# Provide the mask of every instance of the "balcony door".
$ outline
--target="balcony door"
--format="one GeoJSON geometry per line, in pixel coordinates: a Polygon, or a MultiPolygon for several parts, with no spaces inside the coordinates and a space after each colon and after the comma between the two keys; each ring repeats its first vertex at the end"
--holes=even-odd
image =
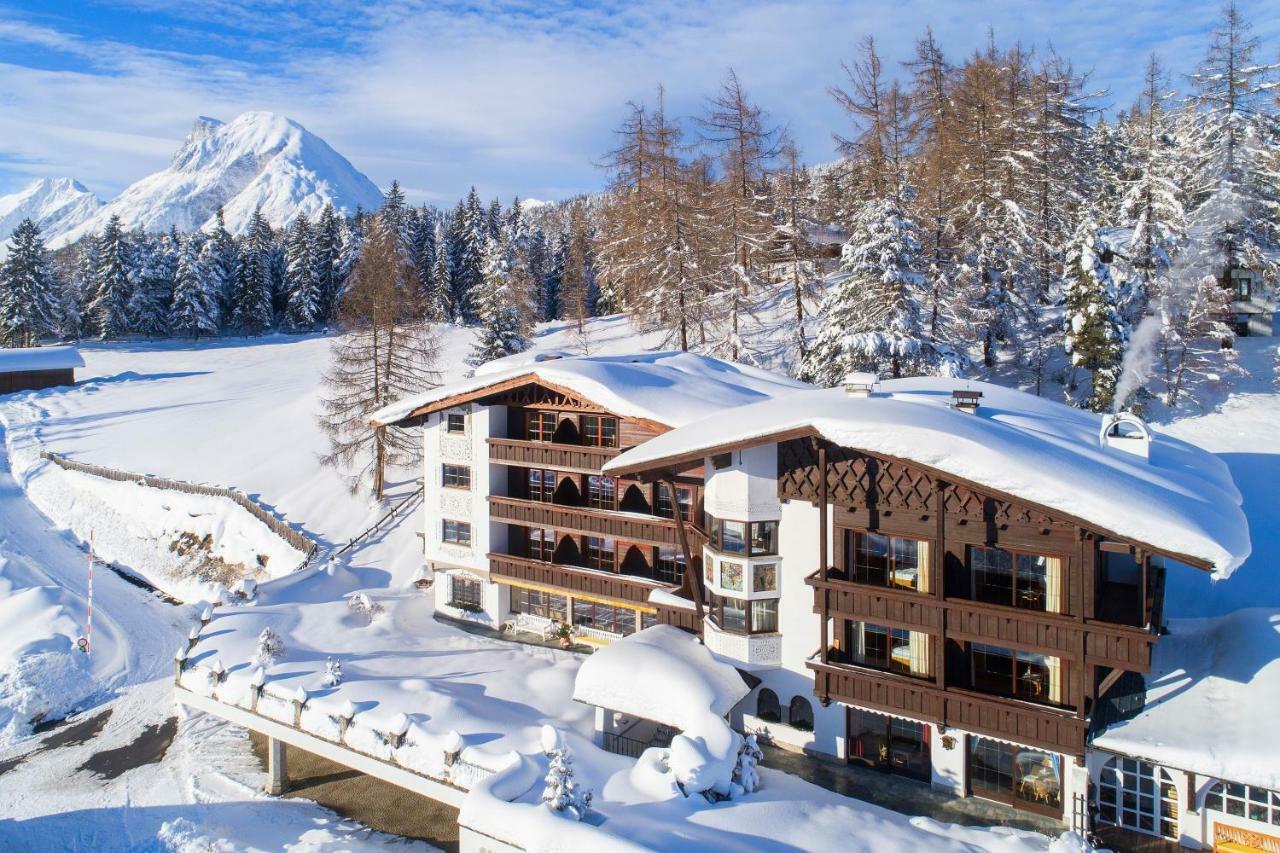
{"type": "Polygon", "coordinates": [[[881,770],[925,782],[931,781],[931,750],[929,725],[854,708],[848,708],[848,725],[849,761],[868,765],[881,770]]]}

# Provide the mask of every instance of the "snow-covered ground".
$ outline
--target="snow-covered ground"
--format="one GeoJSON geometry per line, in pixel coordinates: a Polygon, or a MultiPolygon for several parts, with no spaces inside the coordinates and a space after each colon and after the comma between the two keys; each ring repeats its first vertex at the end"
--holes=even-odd
{"type": "MultiPolygon", "coordinates": [[[[223,606],[190,655],[197,668],[221,659],[229,674],[218,692],[230,702],[250,684],[257,633],[268,624],[284,638],[284,654],[265,670],[268,694],[284,700],[302,686],[309,694],[306,723],[320,730],[347,700],[357,711],[351,730],[369,739],[405,712],[413,751],[396,757],[430,770],[455,730],[462,737],[465,759],[498,767],[512,751],[537,752],[543,723],[558,728],[578,755],[579,776],[596,791],[612,837],[653,846],[697,846],[718,838],[730,847],[758,849],[765,833],[774,844],[813,848],[861,843],[863,849],[1047,849],[1044,836],[951,827],[887,812],[767,770],[761,794],[702,808],[633,782],[634,763],[589,746],[590,710],[571,701],[578,656],[469,635],[432,619],[432,601],[409,583],[421,563],[416,512],[357,547],[331,569],[269,582],[250,606],[223,606]],[[347,607],[345,597],[362,591],[384,611],[372,620],[347,607]],[[326,657],[341,657],[345,678],[338,688],[321,685],[326,657]]],[[[276,336],[258,340],[89,346],[79,386],[0,398],[0,410],[14,427],[9,444],[25,480],[32,454],[43,447],[85,462],[242,489],[326,546],[347,541],[386,510],[316,460],[325,444],[314,418],[328,342],[324,336],[276,336]]],[[[164,603],[102,571],[96,581],[95,654],[86,662],[91,678],[79,703],[114,712],[94,743],[35,752],[0,777],[0,847],[37,848],[54,833],[73,833],[71,849],[200,848],[199,836],[273,849],[315,842],[317,847],[378,843],[312,805],[266,799],[253,792],[263,781],[241,732],[203,717],[182,718],[164,759],[105,782],[77,769],[90,751],[125,743],[171,716],[172,658],[197,610],[164,603]]],[[[1272,344],[1242,340],[1249,365],[1267,373],[1218,412],[1173,421],[1169,431],[1224,455],[1240,486],[1253,525],[1254,555],[1230,579],[1215,586],[1190,569],[1170,578],[1170,615],[1203,616],[1227,611],[1237,601],[1280,608],[1280,585],[1268,578],[1277,547],[1273,507],[1265,491],[1280,472],[1280,438],[1274,429],[1280,398],[1269,391],[1272,344]]],[[[0,571],[0,608],[25,589],[51,587],[30,600],[49,614],[36,647],[63,647],[83,614],[85,556],[70,534],[51,529],[13,481],[6,466],[0,474],[0,552],[10,561],[0,571]]],[[[619,352],[659,343],[616,317],[591,323],[591,352],[619,352]]],[[[447,380],[462,377],[471,331],[443,328],[441,366],[447,380]]],[[[538,349],[576,349],[579,342],[562,328],[542,332],[538,349]]],[[[420,471],[396,472],[388,501],[409,493],[420,471]]],[[[0,749],[0,763],[36,749],[36,737],[0,749]]],[[[18,643],[0,643],[0,667],[8,651],[18,643]]]]}

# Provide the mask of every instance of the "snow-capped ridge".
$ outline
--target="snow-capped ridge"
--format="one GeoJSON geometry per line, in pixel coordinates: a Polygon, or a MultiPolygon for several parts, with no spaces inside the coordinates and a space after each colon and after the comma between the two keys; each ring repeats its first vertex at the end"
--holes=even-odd
{"type": "Polygon", "coordinates": [[[328,202],[348,215],[358,207],[377,208],[383,196],[376,186],[337,151],[292,118],[266,111],[249,111],[228,122],[200,115],[165,169],[137,181],[86,220],[45,235],[51,247],[61,246],[102,230],[112,215],[119,216],[123,228],[160,232],[175,227],[182,231],[209,230],[215,225],[218,208],[223,210],[226,227],[234,233],[244,233],[254,212],[259,209],[271,225],[282,228],[299,216],[316,217],[328,202]]]}
{"type": "MultiPolygon", "coordinates": [[[[88,219],[101,207],[102,202],[79,181],[70,177],[39,179],[16,193],[0,197],[0,244],[6,244],[14,229],[25,219],[31,219],[47,238],[50,234],[71,229],[88,219]]],[[[7,251],[0,245],[0,257],[7,251]]]]}

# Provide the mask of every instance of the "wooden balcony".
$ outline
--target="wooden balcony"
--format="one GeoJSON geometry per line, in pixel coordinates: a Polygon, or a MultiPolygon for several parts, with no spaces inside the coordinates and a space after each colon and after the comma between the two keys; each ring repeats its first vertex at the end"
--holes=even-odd
{"type": "Polygon", "coordinates": [[[524,467],[553,469],[566,472],[591,474],[599,473],[604,464],[621,453],[619,449],[502,438],[487,438],[490,460],[498,463],[524,467]]]}
{"type": "Polygon", "coordinates": [[[488,497],[491,520],[532,527],[549,528],[557,531],[611,538],[654,545],[679,546],[679,540],[675,521],[671,519],[580,507],[492,495],[488,497]]]}
{"type": "Polygon", "coordinates": [[[1084,754],[1088,722],[1077,718],[1071,711],[989,696],[956,688],[943,689],[934,682],[847,665],[821,662],[816,655],[806,663],[815,675],[815,693],[821,697],[864,708],[902,715],[965,731],[1014,741],[1029,746],[1077,756],[1084,754]]]}
{"type": "Polygon", "coordinates": [[[988,643],[1054,656],[1069,661],[1079,661],[1083,633],[1086,663],[1148,673],[1151,665],[1151,649],[1157,637],[1148,630],[1092,620],[1081,620],[1067,615],[1007,607],[963,599],[938,597],[913,591],[855,583],[830,577],[825,582],[815,573],[805,579],[815,593],[814,612],[821,613],[823,592],[827,594],[828,613],[835,618],[893,625],[961,641],[988,643]]]}
{"type": "Polygon", "coordinates": [[[598,597],[630,602],[648,604],[650,593],[657,589],[665,589],[669,585],[660,581],[580,567],[560,565],[532,559],[497,553],[489,553],[490,575],[495,578],[504,578],[562,589],[570,593],[576,592],[598,597]]]}

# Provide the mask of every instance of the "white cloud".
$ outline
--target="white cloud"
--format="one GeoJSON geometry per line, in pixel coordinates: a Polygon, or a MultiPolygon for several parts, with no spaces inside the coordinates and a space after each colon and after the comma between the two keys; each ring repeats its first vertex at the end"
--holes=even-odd
{"type": "MultiPolygon", "coordinates": [[[[161,11],[197,29],[232,20],[235,29],[213,28],[202,50],[228,52],[227,45],[243,44],[233,57],[74,36],[70,22],[0,20],[0,44],[20,43],[78,60],[53,71],[0,64],[5,83],[0,103],[0,193],[43,168],[50,174],[70,173],[106,195],[164,164],[198,113],[228,118],[245,109],[272,109],[296,117],[383,186],[396,176],[421,199],[449,202],[474,182],[484,195],[556,197],[601,186],[603,176],[592,165],[611,144],[611,131],[628,99],[651,99],[655,83],[665,82],[673,113],[692,114],[731,64],[757,100],[798,136],[811,162],[832,157],[831,135],[844,121],[825,92],[839,77],[839,66],[864,34],[875,33],[887,61],[907,59],[923,26],[929,22],[951,58],[958,60],[984,43],[989,22],[1001,43],[1053,44],[1113,91],[1115,104],[1127,105],[1137,88],[1145,55],[1154,46],[1174,71],[1187,71],[1202,54],[1207,30],[1218,13],[1210,4],[1188,2],[1175,12],[1158,0],[1133,0],[1121,15],[1096,3],[1028,4],[1006,0],[964,3],[772,0],[753,2],[576,5],[478,2],[454,7],[437,4],[340,2],[299,9],[275,0],[264,5],[228,0],[176,5],[159,0],[131,0],[137,14],[161,11]]],[[[1280,25],[1257,1],[1244,6],[1273,52],[1280,25]]]]}

